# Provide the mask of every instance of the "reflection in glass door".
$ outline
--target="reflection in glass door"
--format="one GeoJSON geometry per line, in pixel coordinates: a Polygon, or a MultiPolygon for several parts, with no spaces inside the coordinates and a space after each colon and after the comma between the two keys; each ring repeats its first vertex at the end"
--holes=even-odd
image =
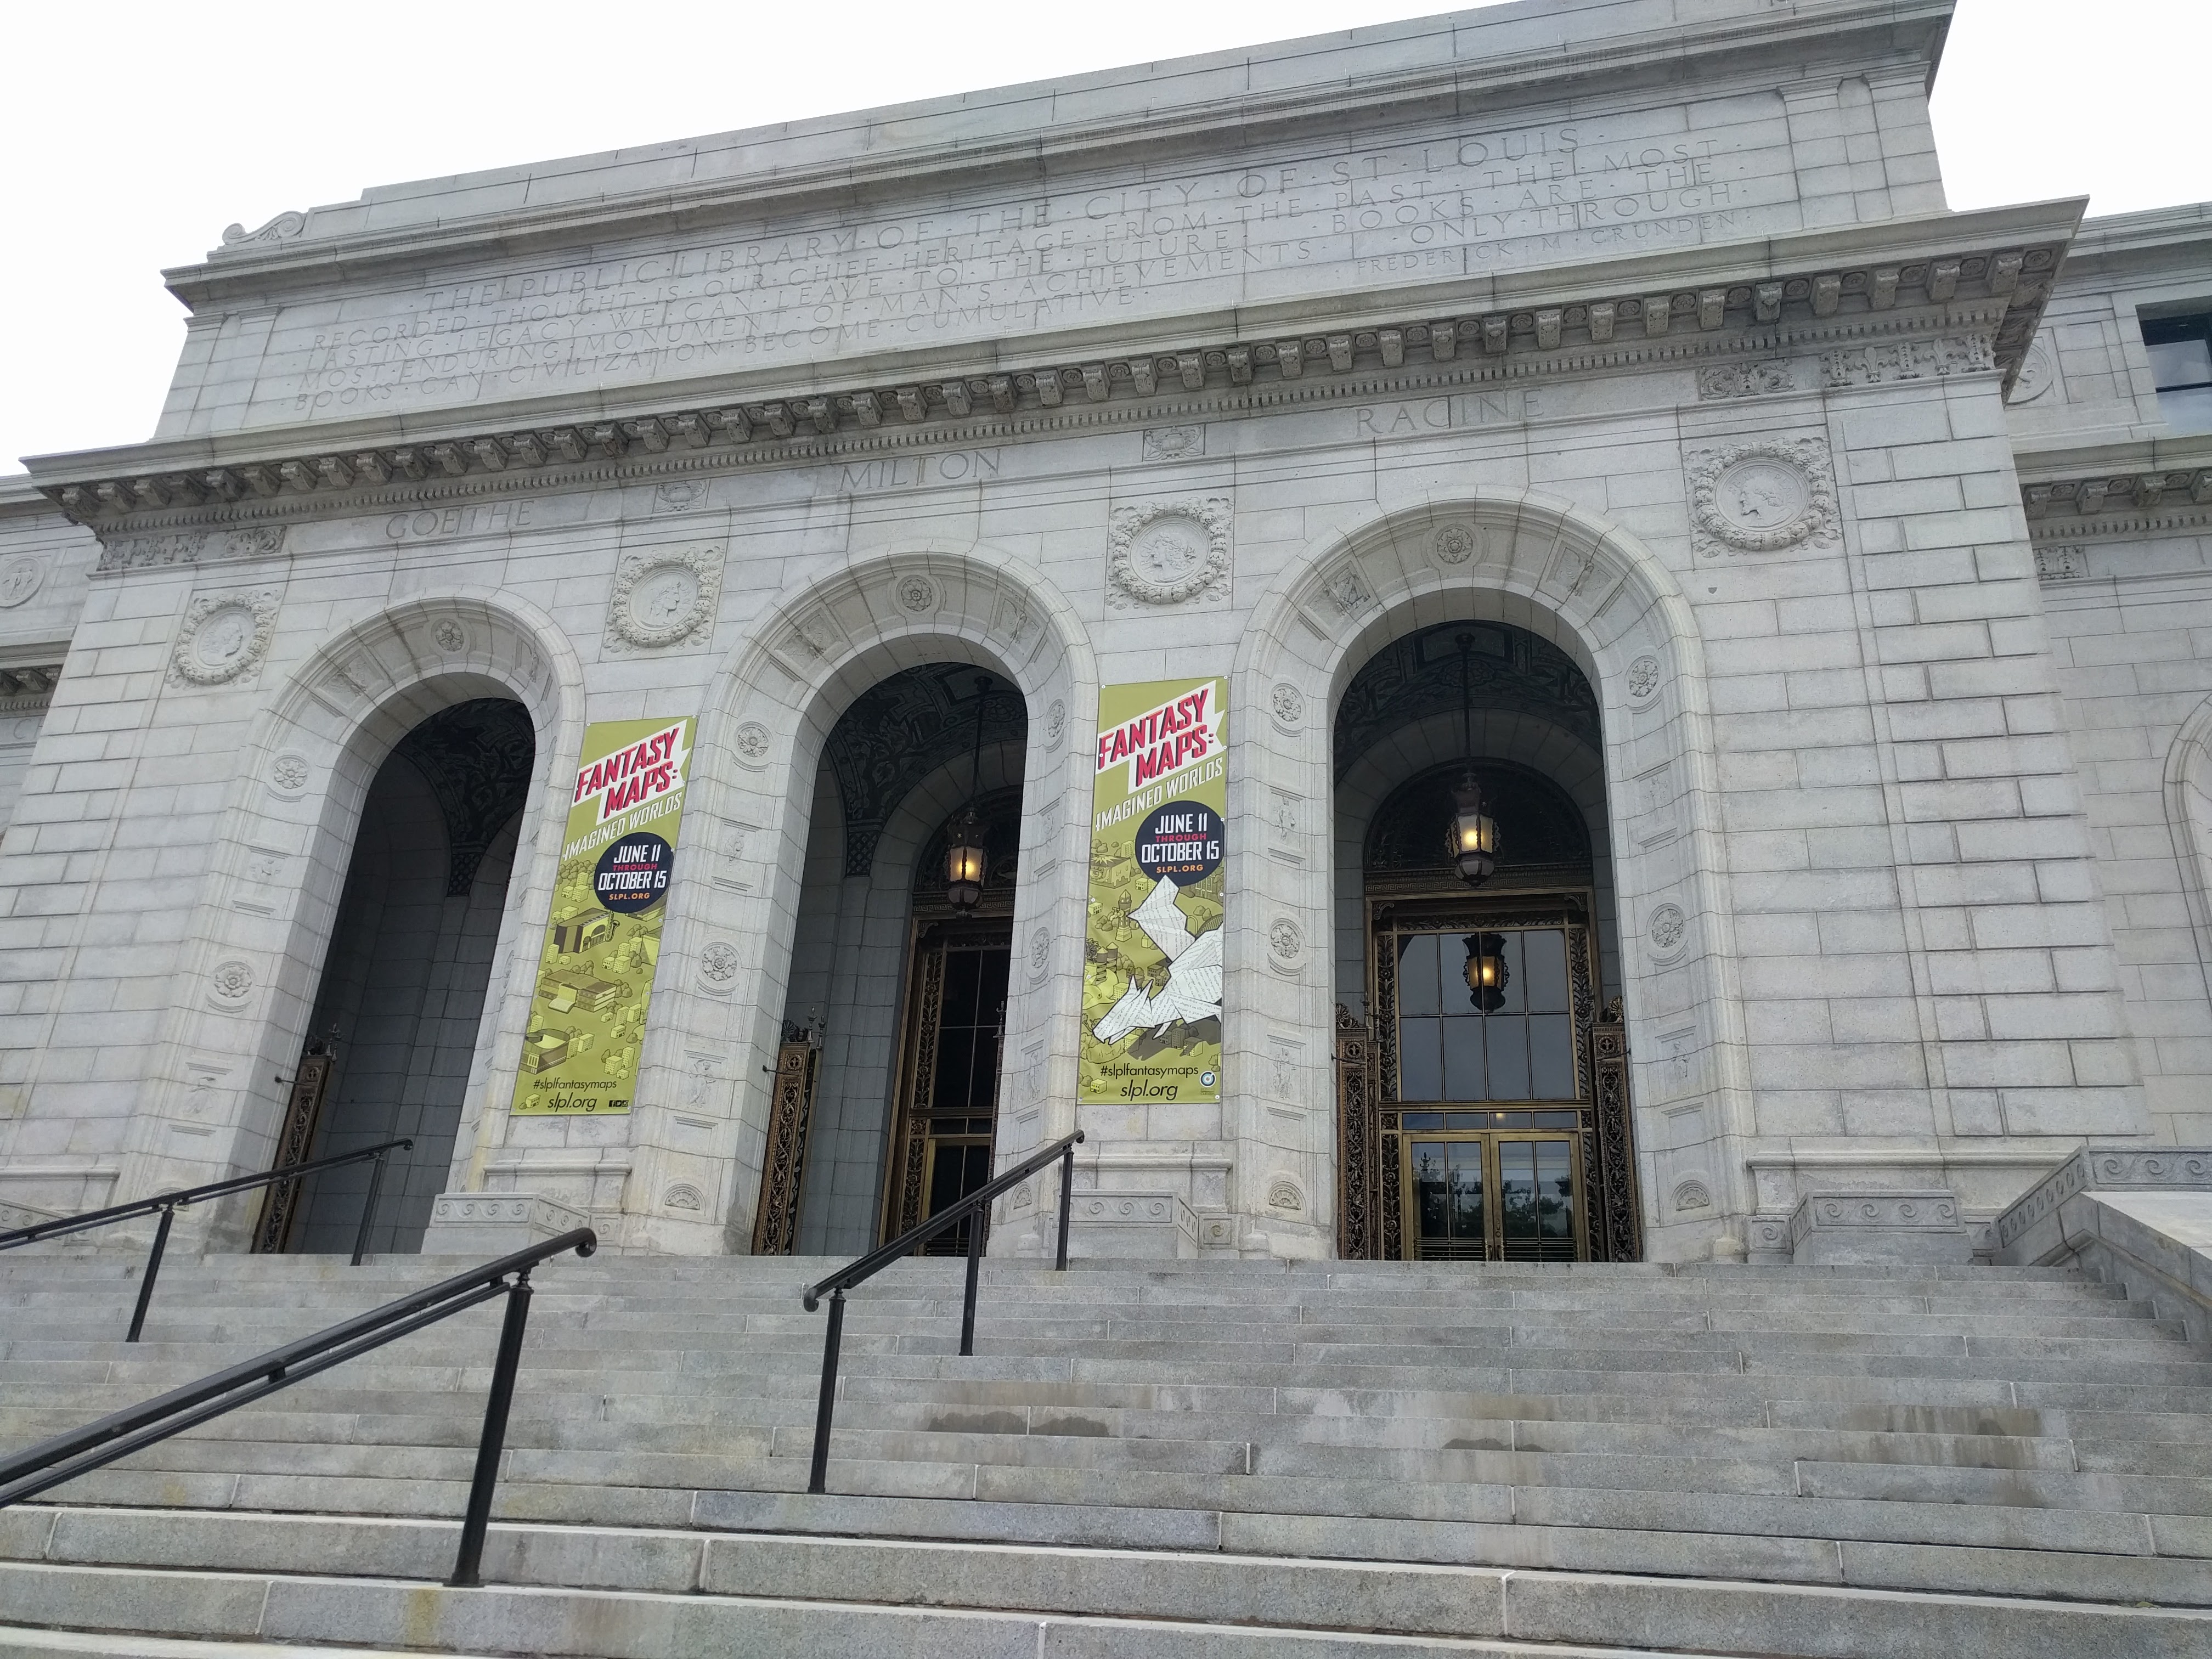
{"type": "MultiPolygon", "coordinates": [[[[1415,1200],[1407,1206],[1407,1259],[1530,1261],[1566,1261],[1584,1259],[1576,1139],[1570,1132],[1543,1134],[1474,1133],[1444,1135],[1411,1133],[1405,1138],[1405,1187],[1415,1200]]],[[[1479,1119],[1480,1113],[1420,1115],[1479,1119]]]]}
{"type": "Polygon", "coordinates": [[[1565,928],[1499,924],[1472,932],[1410,931],[1395,933],[1395,1095],[1401,1164],[1403,1253],[1407,1259],[1547,1261],[1588,1259],[1581,1148],[1586,1117],[1565,928]]]}

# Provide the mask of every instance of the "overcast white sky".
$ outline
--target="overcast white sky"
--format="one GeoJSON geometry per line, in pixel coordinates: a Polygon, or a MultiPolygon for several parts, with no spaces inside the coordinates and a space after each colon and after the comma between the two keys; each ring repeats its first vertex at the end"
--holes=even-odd
{"type": "MultiPolygon", "coordinates": [[[[283,210],[354,198],[364,186],[617,148],[1374,23],[1449,9],[1415,0],[1116,0],[1112,5],[1038,5],[1035,0],[963,0],[952,6],[869,0],[667,8],[579,0],[385,8],[208,0],[200,5],[48,3],[13,12],[7,27],[8,95],[0,101],[0,151],[14,162],[0,248],[0,309],[15,337],[0,362],[0,474],[19,456],[136,441],[149,435],[181,342],[181,308],[161,285],[160,268],[198,260],[233,221],[254,228],[283,210]]],[[[1960,0],[1934,106],[1949,198],[1960,209],[2085,193],[2100,214],[2212,198],[2212,0],[1960,0]]]]}

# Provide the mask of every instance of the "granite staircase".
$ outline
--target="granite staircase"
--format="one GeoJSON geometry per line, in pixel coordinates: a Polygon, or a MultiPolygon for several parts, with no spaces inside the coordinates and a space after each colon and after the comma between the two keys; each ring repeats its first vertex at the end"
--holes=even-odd
{"type": "MultiPolygon", "coordinates": [[[[961,1262],[904,1261],[851,1297],[828,1497],[805,1494],[823,1328],[797,1293],[828,1261],[599,1257],[542,1267],[483,1589],[445,1589],[474,1455],[500,1310],[479,1309],[0,1515],[0,1659],[92,1653],[207,1659],[317,1651],[657,1659],[667,1655],[1112,1656],[1748,1655],[1936,1659],[1998,1653],[2205,1657],[2212,1646],[2212,1355],[2107,1288],[2055,1270],[1193,1263],[986,1266],[976,1355],[957,1357],[961,1262]]],[[[0,1447],[19,1447],[332,1322],[466,1265],[428,1259],[215,1258],[166,1267],[143,1344],[121,1344],[137,1268],[126,1255],[0,1257],[0,1447]]]]}

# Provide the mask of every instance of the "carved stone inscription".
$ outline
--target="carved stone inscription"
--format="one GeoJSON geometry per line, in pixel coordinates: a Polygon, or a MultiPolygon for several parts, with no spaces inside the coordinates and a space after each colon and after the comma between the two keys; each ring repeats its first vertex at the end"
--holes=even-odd
{"type": "Polygon", "coordinates": [[[1232,292],[1265,274],[1313,270],[1316,283],[1418,280],[1738,237],[1795,193],[1794,173],[1762,155],[1787,136],[1755,121],[1686,137],[1664,112],[1643,112],[1497,131],[1449,131],[1352,155],[1289,148],[1248,167],[1158,179],[1074,181],[1048,194],[954,203],[921,215],[794,222],[775,233],[617,259],[490,271],[360,305],[345,323],[277,324],[248,420],[257,423],[483,400],[916,346],[951,338],[985,338],[1203,305],[1206,283],[1232,292]]]}

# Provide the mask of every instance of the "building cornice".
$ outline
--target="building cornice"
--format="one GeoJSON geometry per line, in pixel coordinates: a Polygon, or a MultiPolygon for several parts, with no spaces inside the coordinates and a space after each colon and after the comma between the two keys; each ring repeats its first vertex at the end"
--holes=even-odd
{"type": "MultiPolygon", "coordinates": [[[[1287,75],[1277,87],[1162,105],[1136,88],[1113,112],[1087,119],[1062,113],[1077,86],[1003,89],[1007,107],[1042,106],[1003,131],[972,131],[966,99],[860,114],[845,146],[814,158],[678,184],[477,213],[422,215],[386,228],[318,235],[317,214],[374,213],[377,200],[283,216],[211,252],[206,262],[163,272],[170,289],[190,307],[257,300],[304,286],[478,260],[537,257],[556,248],[786,220],[811,212],[854,213],[877,203],[989,185],[1056,181],[1099,170],[1155,167],[1173,156],[1233,155],[1277,137],[1405,125],[1427,116],[1509,122],[1526,110],[1607,88],[1741,73],[1768,87],[1834,59],[1865,65],[1887,59],[1929,76],[1955,0],[1798,0],[1786,14],[1711,18],[1571,48],[1549,46],[1404,67],[1326,82],[1287,75]],[[943,121],[947,137],[901,143],[895,134],[943,121]]],[[[1206,58],[1150,66],[1147,85],[1208,80],[1206,58]]],[[[774,149],[773,133],[728,134],[729,148],[774,149]]],[[[482,176],[484,192],[532,173],[482,176]]],[[[1480,37],[1480,15],[1451,33],[1480,37]]],[[[459,196],[476,180],[451,180],[459,196]]]]}
{"type": "Polygon", "coordinates": [[[2039,541],[2067,541],[2198,528],[2212,522],[2212,434],[2105,444],[2015,447],[2015,461],[2032,538],[2039,541]]]}
{"type": "Polygon", "coordinates": [[[955,437],[989,428],[1042,431],[1121,407],[1157,415],[1189,398],[1304,389],[1429,365],[1464,380],[1626,367],[1667,356],[1742,352],[1784,325],[1839,337],[1911,331],[1972,311],[2008,386],[2034,333],[2079,203],[1861,227],[1382,296],[1370,308],[1326,313],[1311,303],[1208,319],[1221,333],[1158,334],[1136,350],[951,364],[911,378],[699,399],[667,393],[577,413],[574,401],[530,405],[535,421],[473,419],[417,435],[391,422],[238,434],[32,459],[35,483],[72,519],[106,534],[225,517],[229,507],[407,498],[408,487],[477,483],[498,488],[673,453],[711,466],[813,460],[840,439],[869,446],[892,434],[955,437]],[[1471,285],[1489,306],[1462,309],[1471,285]]]}

